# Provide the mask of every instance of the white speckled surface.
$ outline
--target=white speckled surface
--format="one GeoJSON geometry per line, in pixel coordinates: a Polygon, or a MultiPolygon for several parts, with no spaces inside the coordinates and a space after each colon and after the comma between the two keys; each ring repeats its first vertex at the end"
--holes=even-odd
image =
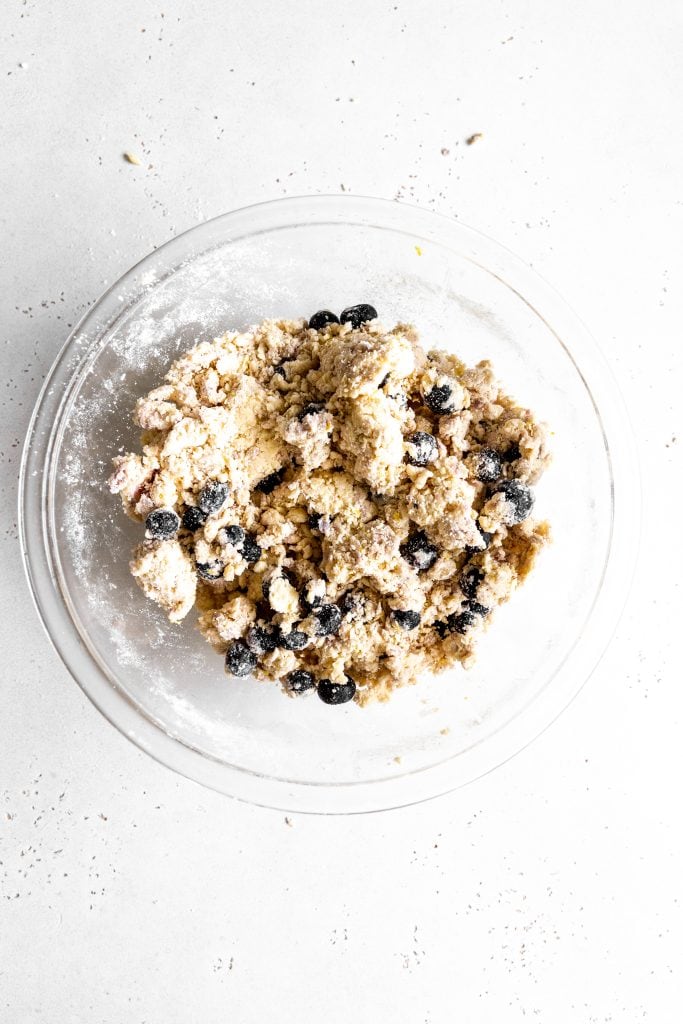
{"type": "Polygon", "coordinates": [[[574,4],[401,2],[203,4],[13,0],[4,6],[0,59],[3,104],[0,209],[5,258],[0,269],[0,449],[2,686],[0,696],[0,1018],[16,1024],[50,1021],[140,1024],[384,1021],[424,1024],[542,1021],[587,1024],[679,1021],[681,955],[680,682],[681,545],[673,503],[681,500],[680,422],[683,194],[680,182],[683,18],[674,0],[646,8],[632,0],[574,4]],[[645,492],[644,549],[625,615],[600,669],[561,720],[515,760],[468,789],[411,810],[353,819],[292,818],[229,801],[172,775],[125,742],[89,705],[48,646],[32,608],[19,562],[15,505],[19,449],[41,380],[70,327],[110,281],[171,235],[224,210],[280,195],[341,190],[407,199],[455,216],[507,243],[556,286],[589,324],[612,363],[637,428],[645,492]],[[125,149],[141,157],[140,167],[123,162],[125,149]]]}

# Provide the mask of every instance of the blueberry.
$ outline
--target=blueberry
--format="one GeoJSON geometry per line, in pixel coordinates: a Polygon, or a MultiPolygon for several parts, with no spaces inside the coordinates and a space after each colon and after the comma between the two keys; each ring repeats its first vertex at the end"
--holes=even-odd
{"type": "Polygon", "coordinates": [[[225,565],[218,560],[214,560],[206,563],[196,563],[197,574],[203,579],[210,582],[214,582],[222,578],[225,565]]]}
{"type": "Polygon", "coordinates": [[[308,416],[313,415],[324,410],[325,406],[324,403],[318,402],[307,403],[296,418],[301,421],[308,416]]]}
{"type": "Polygon", "coordinates": [[[346,616],[358,612],[362,609],[363,599],[361,595],[352,591],[347,591],[338,602],[338,606],[343,616],[346,616]]]}
{"type": "Polygon", "coordinates": [[[377,318],[378,315],[376,310],[372,305],[366,304],[358,304],[358,305],[347,307],[341,313],[340,320],[342,324],[349,322],[354,329],[358,329],[365,323],[377,318]]]}
{"type": "Polygon", "coordinates": [[[474,600],[470,600],[466,602],[466,608],[474,614],[483,617],[487,616],[490,612],[491,609],[474,600]]]}
{"type": "Polygon", "coordinates": [[[448,630],[460,634],[465,634],[469,628],[475,624],[478,616],[473,612],[469,610],[465,610],[460,613],[448,616],[447,621],[448,630]]]}
{"type": "Polygon", "coordinates": [[[513,441],[510,445],[500,456],[502,461],[508,463],[514,462],[520,458],[521,454],[518,443],[513,441]]]}
{"type": "Polygon", "coordinates": [[[282,467],[282,468],[270,474],[264,478],[257,484],[255,489],[264,494],[271,494],[281,482],[286,471],[286,467],[282,467]]]}
{"type": "Polygon", "coordinates": [[[464,568],[459,580],[460,587],[465,597],[471,599],[475,598],[477,590],[484,577],[484,573],[476,566],[471,565],[464,568]]]}
{"type": "Polygon", "coordinates": [[[320,698],[323,702],[329,705],[337,705],[346,703],[352,700],[356,692],[356,683],[347,675],[347,683],[335,683],[328,679],[323,679],[318,682],[317,691],[320,698]]]}
{"type": "Polygon", "coordinates": [[[296,590],[297,585],[297,581],[296,576],[292,569],[285,567],[281,567],[280,570],[281,573],[296,590]]]}
{"type": "Polygon", "coordinates": [[[278,647],[280,638],[280,630],[276,627],[268,627],[254,626],[248,631],[246,639],[247,645],[250,651],[256,655],[260,655],[271,652],[278,647]]]}
{"type": "Polygon", "coordinates": [[[434,460],[437,454],[438,448],[437,442],[433,435],[422,431],[416,431],[408,436],[406,440],[412,447],[412,451],[410,451],[406,457],[408,462],[412,465],[420,467],[424,467],[434,460]]]}
{"type": "Polygon", "coordinates": [[[340,321],[336,314],[328,310],[320,310],[313,314],[310,319],[308,324],[309,328],[318,331],[323,330],[328,324],[333,323],[338,324],[340,321]]]}
{"type": "Polygon", "coordinates": [[[477,529],[481,539],[481,545],[477,547],[467,545],[465,549],[467,554],[474,554],[482,550],[486,550],[489,546],[494,534],[485,532],[477,524],[477,529]]]}
{"type": "Polygon", "coordinates": [[[410,631],[418,627],[421,620],[421,616],[419,612],[408,610],[409,611],[393,610],[392,615],[397,624],[404,630],[410,631]]]}
{"type": "Polygon", "coordinates": [[[439,554],[438,549],[430,542],[426,533],[422,530],[412,533],[406,541],[400,547],[401,554],[411,566],[421,572],[427,571],[437,559],[439,554]]]}
{"type": "Polygon", "coordinates": [[[162,509],[156,509],[149,514],[145,522],[146,531],[150,538],[157,540],[162,540],[169,539],[176,534],[180,526],[180,518],[173,510],[161,508],[162,509]]]}
{"type": "Polygon", "coordinates": [[[447,384],[435,385],[424,397],[426,405],[436,414],[445,414],[451,412],[454,406],[454,401],[452,393],[452,388],[447,384]]]}
{"type": "Polygon", "coordinates": [[[294,694],[299,694],[307,691],[315,687],[315,680],[313,676],[310,672],[303,670],[296,670],[289,673],[285,679],[287,689],[294,694]]]}
{"type": "Polygon", "coordinates": [[[278,375],[286,379],[286,372],[283,364],[286,360],[279,364],[274,367],[273,373],[278,375]]]}
{"type": "Polygon", "coordinates": [[[316,634],[320,636],[326,636],[336,634],[340,627],[342,620],[342,612],[336,604],[325,604],[314,611],[314,615],[317,621],[316,630],[316,634]]]}
{"type": "Polygon", "coordinates": [[[498,453],[493,448],[482,448],[476,455],[474,462],[477,479],[481,482],[488,483],[494,482],[500,477],[502,469],[502,462],[498,453]]]}
{"type": "Polygon", "coordinates": [[[493,494],[503,494],[511,509],[510,518],[510,525],[514,525],[522,522],[529,516],[533,508],[535,501],[533,493],[527,485],[517,480],[504,480],[493,489],[493,494]]]}
{"type": "Polygon", "coordinates": [[[246,535],[242,527],[238,525],[231,525],[224,528],[223,535],[226,543],[238,548],[244,543],[246,535]]]}
{"type": "Polygon", "coordinates": [[[207,516],[198,506],[187,506],[184,513],[182,523],[183,527],[189,531],[194,532],[202,526],[206,520],[207,516]]]}
{"type": "MultiPolygon", "coordinates": [[[[454,632],[462,635],[473,625],[476,623],[478,616],[488,612],[487,608],[483,612],[475,610],[472,606],[472,602],[468,602],[469,607],[465,607],[463,611],[448,615],[445,621],[438,621],[433,624],[440,638],[443,639],[449,634],[454,632]]],[[[479,605],[478,608],[484,608],[479,605]]]]}
{"type": "Polygon", "coordinates": [[[228,484],[220,481],[215,481],[206,485],[199,494],[198,501],[198,505],[201,511],[209,515],[219,511],[226,502],[229,495],[230,489],[228,484]]]}
{"type": "Polygon", "coordinates": [[[304,649],[308,644],[310,637],[304,632],[296,629],[288,634],[283,634],[280,639],[280,646],[285,649],[292,651],[296,651],[304,649]]]}
{"type": "Polygon", "coordinates": [[[231,643],[226,653],[225,666],[227,672],[235,676],[241,677],[250,674],[256,666],[257,662],[256,656],[250,651],[243,640],[239,639],[231,643]]]}
{"type": "Polygon", "coordinates": [[[254,563],[260,560],[262,553],[262,549],[258,543],[257,544],[252,534],[247,533],[242,543],[241,554],[244,559],[249,563],[254,563]]]}
{"type": "Polygon", "coordinates": [[[311,513],[308,518],[308,523],[309,527],[313,530],[319,531],[321,523],[322,516],[317,513],[311,513]]]}

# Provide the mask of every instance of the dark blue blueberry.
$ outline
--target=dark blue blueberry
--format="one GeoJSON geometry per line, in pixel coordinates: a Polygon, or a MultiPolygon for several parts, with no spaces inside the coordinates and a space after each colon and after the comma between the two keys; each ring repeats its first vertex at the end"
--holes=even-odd
{"type": "Polygon", "coordinates": [[[229,484],[217,480],[206,485],[199,494],[198,501],[198,505],[201,511],[209,515],[218,512],[227,501],[230,491],[229,484]]]}
{"type": "Polygon", "coordinates": [[[482,550],[486,550],[488,548],[493,537],[493,533],[488,533],[484,531],[477,525],[477,529],[481,539],[481,544],[477,547],[467,545],[465,549],[467,554],[474,554],[482,550]]]}
{"type": "Polygon", "coordinates": [[[173,510],[161,508],[162,509],[156,509],[149,514],[145,522],[146,531],[150,538],[157,540],[162,540],[169,539],[176,534],[180,526],[180,518],[173,510]]]}
{"type": "Polygon", "coordinates": [[[242,527],[236,525],[230,525],[224,528],[223,533],[226,543],[238,548],[244,543],[246,535],[242,527]]]}
{"type": "Polygon", "coordinates": [[[196,506],[188,506],[185,510],[183,517],[182,524],[185,529],[189,531],[194,532],[198,529],[206,522],[207,514],[196,506]]]}
{"type": "Polygon", "coordinates": [[[225,565],[218,560],[214,560],[206,563],[196,563],[197,574],[203,579],[210,582],[214,582],[222,578],[225,565]]]}
{"type": "Polygon", "coordinates": [[[413,447],[406,457],[408,462],[414,466],[425,467],[436,458],[438,447],[437,442],[434,436],[426,432],[421,431],[417,431],[407,436],[406,441],[413,447]]]}
{"type": "Polygon", "coordinates": [[[262,549],[251,534],[246,534],[242,543],[241,554],[244,559],[249,563],[254,563],[260,560],[262,553],[262,549]]]}
{"type": "Polygon", "coordinates": [[[447,384],[434,386],[424,397],[426,405],[436,414],[445,414],[451,412],[454,406],[454,402],[452,394],[452,388],[447,384]]]}
{"type": "Polygon", "coordinates": [[[319,513],[311,513],[308,518],[308,523],[309,527],[313,530],[319,531],[322,517],[319,513]]]}
{"type": "Polygon", "coordinates": [[[338,606],[344,617],[356,612],[360,611],[363,605],[363,599],[361,595],[352,591],[347,591],[338,602],[338,606]]]}
{"type": "Polygon", "coordinates": [[[254,626],[247,632],[246,642],[249,649],[254,655],[262,655],[273,651],[279,646],[280,636],[280,631],[278,627],[274,626],[254,626]]]}
{"type": "Polygon", "coordinates": [[[514,462],[520,458],[521,454],[519,446],[517,442],[512,442],[506,450],[502,452],[500,456],[502,461],[508,463],[514,462]]]}
{"type": "Polygon", "coordinates": [[[329,705],[337,705],[346,703],[352,700],[356,692],[356,683],[348,676],[346,676],[346,683],[335,683],[328,679],[321,679],[318,683],[317,689],[318,695],[323,702],[329,705]]]}
{"type": "Polygon", "coordinates": [[[476,623],[478,616],[473,612],[469,610],[465,610],[460,613],[448,616],[447,621],[448,630],[462,635],[466,633],[468,629],[476,623]]]}
{"type": "Polygon", "coordinates": [[[283,634],[280,639],[280,646],[286,650],[296,651],[304,649],[309,643],[309,636],[304,632],[300,630],[294,630],[288,634],[283,634]]]}
{"type": "Polygon", "coordinates": [[[474,611],[471,607],[465,607],[462,612],[449,614],[445,620],[434,622],[434,628],[441,639],[454,632],[462,635],[473,625],[476,623],[478,616],[482,613],[474,611]]]}
{"type": "Polygon", "coordinates": [[[313,314],[310,319],[308,324],[309,328],[318,331],[324,329],[328,324],[333,323],[338,324],[340,321],[336,314],[328,310],[320,310],[313,314]]]}
{"type": "Polygon", "coordinates": [[[341,314],[340,319],[342,324],[349,322],[353,328],[357,329],[367,322],[377,318],[377,311],[372,305],[366,304],[358,304],[344,309],[341,314]]]}
{"type": "Polygon", "coordinates": [[[393,610],[392,615],[394,619],[401,628],[407,631],[413,630],[419,626],[421,619],[420,613],[416,611],[393,610]]]}
{"type": "Polygon", "coordinates": [[[438,558],[439,552],[436,546],[432,544],[424,531],[420,530],[411,534],[407,540],[399,547],[402,555],[410,565],[421,573],[428,570],[438,558]]]}
{"type": "Polygon", "coordinates": [[[491,609],[478,602],[473,600],[466,601],[466,608],[473,613],[482,617],[487,616],[490,612],[491,609]]]}
{"type": "Polygon", "coordinates": [[[286,472],[286,467],[282,467],[282,468],[270,474],[260,481],[256,486],[256,490],[264,494],[271,494],[281,482],[286,472]]]}
{"type": "Polygon", "coordinates": [[[477,478],[480,482],[491,483],[495,481],[500,477],[502,470],[502,462],[499,454],[493,448],[482,448],[476,455],[474,461],[476,469],[475,470],[477,478]]]}
{"type": "Polygon", "coordinates": [[[510,518],[510,525],[514,525],[522,522],[529,516],[533,508],[535,501],[533,493],[527,485],[517,480],[504,480],[494,488],[492,494],[503,494],[511,509],[510,518]]]}
{"type": "Polygon", "coordinates": [[[282,576],[284,576],[291,585],[296,589],[298,584],[294,571],[288,567],[283,566],[279,570],[282,576]]]}
{"type": "Polygon", "coordinates": [[[321,402],[313,402],[307,404],[298,415],[297,418],[300,422],[306,417],[322,411],[325,409],[325,404],[321,402]]]}
{"type": "Polygon", "coordinates": [[[238,677],[249,675],[257,665],[257,658],[248,648],[243,640],[239,639],[231,643],[226,653],[225,666],[227,672],[238,677]]]}
{"type": "Polygon", "coordinates": [[[316,630],[316,634],[320,636],[326,636],[336,634],[340,627],[342,620],[342,614],[339,608],[336,604],[325,604],[315,610],[313,614],[317,621],[316,630]]]}
{"type": "Polygon", "coordinates": [[[296,670],[289,673],[285,678],[286,687],[291,693],[298,694],[305,692],[314,688],[316,686],[314,677],[310,672],[303,670],[296,670]]]}
{"type": "Polygon", "coordinates": [[[484,577],[484,573],[477,567],[472,565],[466,567],[460,576],[459,581],[460,587],[465,597],[471,599],[475,598],[477,590],[484,577]]]}

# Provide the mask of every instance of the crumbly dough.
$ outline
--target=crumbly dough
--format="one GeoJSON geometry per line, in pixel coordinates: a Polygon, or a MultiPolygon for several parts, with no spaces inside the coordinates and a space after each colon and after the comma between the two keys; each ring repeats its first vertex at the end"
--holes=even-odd
{"type": "Polygon", "coordinates": [[[376,319],[357,328],[333,322],[316,331],[304,321],[267,320],[252,329],[199,344],[173,364],[163,384],[138,401],[135,417],[142,430],[142,452],[118,456],[110,483],[130,517],[147,524],[146,536],[134,553],[131,570],[144,592],[178,622],[197,604],[200,630],[217,651],[246,650],[256,678],[282,681],[285,692],[298,692],[287,680],[297,669],[342,686],[354,680],[356,702],[387,698],[393,689],[457,662],[470,666],[476,644],[493,613],[530,571],[537,553],[548,537],[548,524],[530,518],[531,490],[549,461],[545,427],[501,389],[487,360],[469,368],[444,350],[423,351],[414,328],[402,323],[386,331],[376,319]],[[155,509],[171,513],[161,532],[153,525],[155,509]],[[279,640],[294,634],[301,647],[290,649],[279,640]],[[205,497],[216,483],[224,485],[217,498],[205,497]]]}

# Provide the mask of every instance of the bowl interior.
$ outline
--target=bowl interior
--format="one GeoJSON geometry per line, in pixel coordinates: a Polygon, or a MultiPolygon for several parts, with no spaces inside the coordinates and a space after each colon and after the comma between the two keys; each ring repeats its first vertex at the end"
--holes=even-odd
{"type": "Polygon", "coordinates": [[[493,737],[512,728],[556,678],[587,623],[600,588],[609,549],[612,517],[612,481],[603,425],[591,393],[564,340],[507,280],[503,268],[480,256],[471,238],[407,229],[368,216],[248,227],[228,221],[186,241],[182,259],[161,271],[149,265],[137,278],[135,291],[109,295],[107,316],[89,336],[78,370],[63,399],[54,428],[45,481],[47,540],[59,589],[91,660],[137,716],[212,762],[228,793],[240,773],[297,786],[347,786],[403,779],[460,760],[475,748],[485,752],[493,737]],[[489,358],[507,390],[550,424],[555,463],[537,488],[537,514],[551,521],[554,540],[525,586],[501,609],[481,642],[478,664],[468,673],[459,668],[401,691],[386,705],[326,707],[314,695],[290,701],[275,686],[227,678],[221,662],[189,621],[173,627],[142,594],[128,573],[129,553],[140,537],[140,527],[127,519],[105,485],[113,456],[139,444],[131,414],[136,398],[161,380],[171,360],[196,342],[268,317],[308,315],[321,306],[336,309],[360,301],[372,301],[386,326],[400,320],[416,324],[426,346],[448,348],[470,363],[489,358]]]}

